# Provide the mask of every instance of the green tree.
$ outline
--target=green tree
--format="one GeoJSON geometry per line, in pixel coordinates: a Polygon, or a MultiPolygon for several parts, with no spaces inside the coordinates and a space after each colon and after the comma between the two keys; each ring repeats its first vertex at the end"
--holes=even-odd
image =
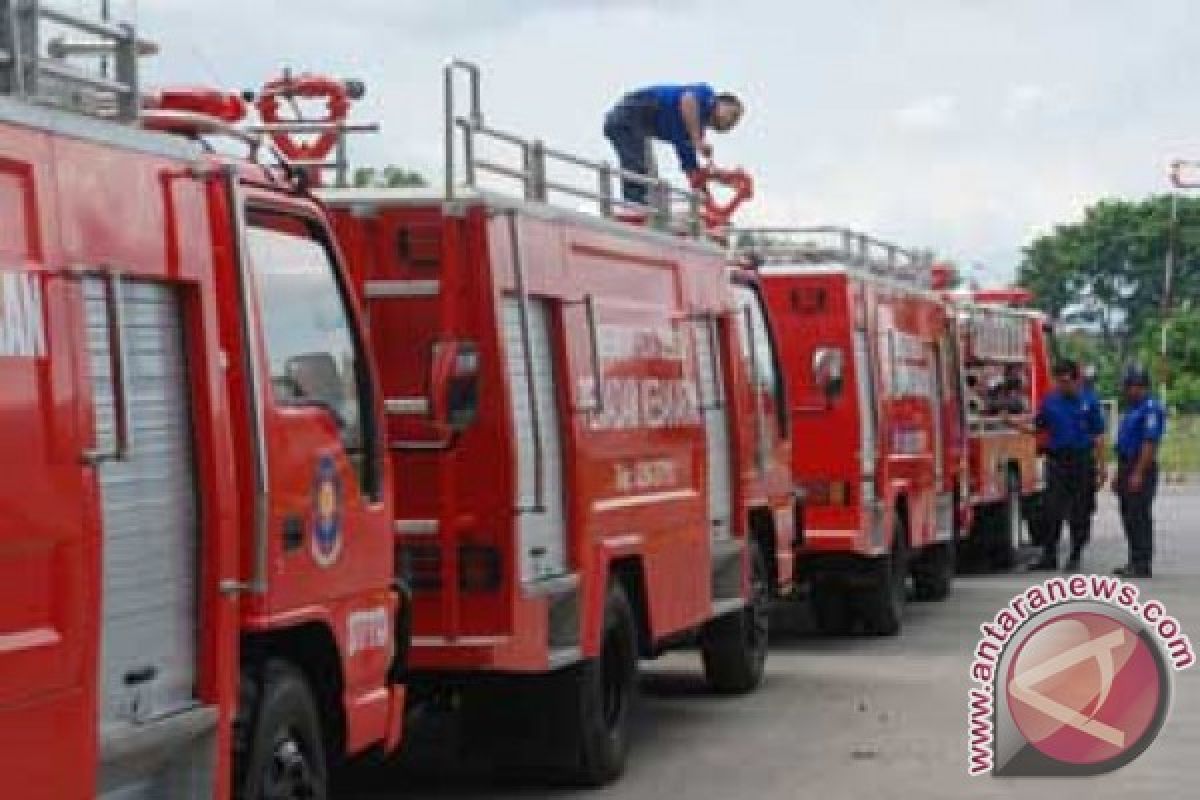
{"type": "Polygon", "coordinates": [[[352,182],[355,187],[364,188],[399,188],[412,187],[416,188],[428,186],[428,181],[419,172],[395,165],[389,165],[382,168],[368,167],[359,167],[354,170],[352,182]]]}
{"type": "Polygon", "coordinates": [[[1027,246],[1018,273],[1018,283],[1034,292],[1038,305],[1061,320],[1079,324],[1097,333],[1105,350],[1121,360],[1128,357],[1145,322],[1159,315],[1163,303],[1164,263],[1173,236],[1176,256],[1173,300],[1195,296],[1200,289],[1200,198],[1179,198],[1177,226],[1171,225],[1171,197],[1163,194],[1139,201],[1103,200],[1088,208],[1081,221],[1056,227],[1052,233],[1038,237],[1027,246]]]}
{"type": "Polygon", "coordinates": [[[1172,313],[1167,325],[1167,349],[1165,363],[1162,357],[1162,325],[1160,317],[1147,319],[1137,339],[1136,359],[1144,365],[1157,365],[1155,372],[1157,380],[1166,380],[1168,391],[1168,400],[1171,406],[1191,412],[1200,411],[1200,308],[1193,307],[1194,298],[1184,298],[1181,308],[1172,313]]]}

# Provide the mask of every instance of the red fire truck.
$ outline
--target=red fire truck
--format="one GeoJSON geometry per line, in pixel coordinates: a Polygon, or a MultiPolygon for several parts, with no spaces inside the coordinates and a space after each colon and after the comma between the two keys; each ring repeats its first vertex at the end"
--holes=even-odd
{"type": "Polygon", "coordinates": [[[401,730],[406,606],[393,569],[391,465],[385,457],[383,407],[356,302],[321,210],[284,171],[216,157],[204,146],[217,134],[255,146],[258,141],[194,111],[240,100],[186,91],[142,115],[137,56],[153,49],[127,28],[55,11],[24,0],[1,0],[0,7],[0,542],[0,767],[6,798],[205,798],[324,797],[328,769],[342,756],[395,745],[401,730]],[[100,74],[96,55],[106,55],[116,72],[100,74]]]}
{"type": "Polygon", "coordinates": [[[1052,331],[1050,322],[1042,312],[1020,307],[1031,299],[1025,290],[985,290],[948,294],[956,320],[968,433],[969,497],[973,512],[973,525],[963,543],[964,562],[1003,570],[1014,566],[1020,547],[1031,539],[1036,540],[1041,517],[1043,477],[1036,436],[1026,431],[1050,386],[1052,331]],[[1004,420],[1005,415],[1023,422],[1019,429],[1004,420]]]}
{"type": "Polygon", "coordinates": [[[580,782],[601,785],[622,770],[637,660],[698,641],[708,679],[720,691],[747,691],[759,684],[766,655],[768,594],[790,585],[794,523],[783,390],[762,308],[752,282],[731,287],[722,248],[707,238],[699,197],[661,182],[586,160],[487,125],[481,108],[479,68],[454,61],[445,70],[446,184],[434,190],[328,189],[319,194],[334,216],[339,243],[360,271],[355,282],[370,316],[371,339],[388,411],[386,440],[395,468],[407,478],[395,488],[397,550],[414,593],[413,682],[455,692],[471,730],[523,743],[536,734],[549,740],[523,749],[554,759],[580,782]],[[619,178],[649,182],[654,204],[635,208],[612,191],[619,178]],[[444,379],[454,386],[447,410],[428,389],[444,379]],[[454,105],[464,72],[471,99],[465,114],[454,105]],[[506,178],[520,187],[519,198],[496,190],[506,178]],[[448,430],[429,421],[444,414],[458,423],[448,430]]]}
{"type": "Polygon", "coordinates": [[[803,495],[802,539],[796,570],[809,581],[816,625],[825,632],[847,632],[860,620],[867,630],[884,635],[899,632],[910,575],[917,599],[940,600],[949,592],[955,567],[955,539],[963,522],[964,440],[952,321],[942,300],[930,290],[930,258],[846,229],[820,228],[743,230],[736,236],[735,256],[756,266],[766,293],[772,326],[779,341],[797,447],[793,448],[793,479],[803,495]]]}

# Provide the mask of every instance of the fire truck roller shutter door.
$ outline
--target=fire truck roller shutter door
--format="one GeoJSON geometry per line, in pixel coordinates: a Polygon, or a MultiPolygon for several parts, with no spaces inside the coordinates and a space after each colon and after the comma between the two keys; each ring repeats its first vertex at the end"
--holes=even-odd
{"type": "Polygon", "coordinates": [[[732,537],[732,505],[728,415],[728,409],[721,383],[723,372],[720,361],[720,349],[717,345],[717,329],[715,319],[710,316],[695,318],[693,328],[698,374],[699,402],[704,415],[707,448],[708,500],[708,513],[711,535],[714,540],[723,540],[732,537]]]}
{"type": "MultiPolygon", "coordinates": [[[[125,279],[106,287],[104,277],[88,277],[83,285],[97,445],[110,451],[120,424],[126,424],[124,452],[98,463],[102,534],[103,591],[100,641],[99,736],[103,751],[121,752],[157,727],[170,728],[196,706],[197,567],[198,529],[188,383],[178,299],[169,285],[125,279]]],[[[199,736],[191,749],[179,747],[179,741],[157,733],[159,758],[106,759],[99,794],[132,798],[163,796],[193,797],[188,775],[210,774],[211,768],[197,770],[196,764],[211,759],[211,736],[199,736]]]]}
{"type": "Polygon", "coordinates": [[[567,572],[562,472],[561,423],[557,397],[558,387],[551,336],[552,317],[546,300],[533,297],[527,299],[528,342],[523,334],[521,299],[515,295],[504,299],[502,320],[504,342],[513,416],[513,431],[517,446],[517,482],[515,504],[518,511],[518,546],[521,583],[526,584],[562,575],[567,572]],[[528,373],[526,363],[532,365],[532,377],[528,373]]]}

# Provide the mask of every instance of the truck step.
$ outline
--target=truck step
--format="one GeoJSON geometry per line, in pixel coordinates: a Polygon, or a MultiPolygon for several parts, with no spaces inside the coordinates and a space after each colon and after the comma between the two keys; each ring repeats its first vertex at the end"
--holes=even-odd
{"type": "Polygon", "coordinates": [[[413,536],[436,536],[439,530],[439,521],[436,519],[396,519],[393,524],[394,533],[402,535],[413,536]]]}
{"type": "Polygon", "coordinates": [[[427,398],[418,396],[398,397],[385,399],[385,410],[387,414],[398,416],[425,416],[429,414],[429,402],[427,398]]]}
{"type": "Polygon", "coordinates": [[[392,299],[434,297],[440,294],[440,281],[435,279],[410,279],[406,280],[370,280],[365,282],[365,296],[369,299],[392,299]]]}
{"type": "Polygon", "coordinates": [[[715,600],[712,605],[712,614],[714,618],[738,611],[745,607],[746,603],[745,599],[739,597],[725,599],[715,600]]]}
{"type": "Polygon", "coordinates": [[[550,670],[554,670],[566,667],[580,662],[583,658],[582,648],[578,646],[571,646],[551,649],[548,655],[547,665],[550,670]]]}

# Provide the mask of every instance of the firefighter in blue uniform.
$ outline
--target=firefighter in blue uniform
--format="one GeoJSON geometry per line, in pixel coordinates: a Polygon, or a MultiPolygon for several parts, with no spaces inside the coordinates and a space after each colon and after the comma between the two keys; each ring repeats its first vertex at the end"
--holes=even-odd
{"type": "Polygon", "coordinates": [[[1078,363],[1066,359],[1055,366],[1056,389],[1046,396],[1036,416],[1036,429],[1047,433],[1045,506],[1046,516],[1042,557],[1029,567],[1034,570],[1054,570],[1058,568],[1059,546],[1064,521],[1070,529],[1070,553],[1065,566],[1066,571],[1078,571],[1083,550],[1090,538],[1092,517],[1095,512],[1096,487],[1105,484],[1107,473],[1103,458],[1105,423],[1103,412],[1095,395],[1084,390],[1078,363]]]}
{"type": "MultiPolygon", "coordinates": [[[[707,129],[725,133],[737,125],[743,114],[743,104],[737,96],[729,93],[716,93],[708,83],[652,86],[628,93],[607,113],[603,131],[616,150],[621,169],[644,175],[649,173],[648,144],[652,138],[667,142],[675,148],[682,169],[691,180],[699,169],[698,155],[711,160],[713,151],[705,136],[707,129]]],[[[622,183],[624,200],[645,205],[648,188],[645,184],[627,180],[622,183]]]]}
{"type": "Polygon", "coordinates": [[[1161,403],[1150,394],[1150,380],[1148,372],[1140,366],[1128,367],[1122,377],[1127,409],[1121,420],[1116,445],[1118,468],[1115,490],[1118,496],[1121,519],[1128,544],[1128,563],[1114,571],[1118,576],[1148,578],[1152,576],[1153,528],[1152,508],[1158,484],[1157,450],[1165,430],[1166,412],[1161,403]]]}

